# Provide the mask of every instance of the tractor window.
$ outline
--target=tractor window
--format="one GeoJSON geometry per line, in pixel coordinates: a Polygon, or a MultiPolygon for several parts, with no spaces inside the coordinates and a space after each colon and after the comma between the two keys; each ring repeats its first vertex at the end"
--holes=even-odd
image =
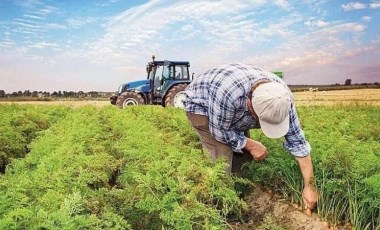
{"type": "Polygon", "coordinates": [[[183,65],[181,66],[176,66],[175,69],[175,79],[188,79],[188,70],[187,66],[183,65]]]}
{"type": "Polygon", "coordinates": [[[163,67],[162,77],[165,79],[171,79],[169,78],[173,79],[174,78],[173,74],[174,74],[173,68],[174,66],[167,65],[163,67]]]}
{"type": "Polygon", "coordinates": [[[154,68],[150,68],[150,71],[147,66],[148,75],[148,79],[154,79],[154,72],[155,74],[154,68]]]}
{"type": "Polygon", "coordinates": [[[160,66],[157,66],[153,69],[155,70],[150,73],[154,76],[153,83],[154,81],[154,89],[157,89],[161,84],[161,73],[160,66]]]}

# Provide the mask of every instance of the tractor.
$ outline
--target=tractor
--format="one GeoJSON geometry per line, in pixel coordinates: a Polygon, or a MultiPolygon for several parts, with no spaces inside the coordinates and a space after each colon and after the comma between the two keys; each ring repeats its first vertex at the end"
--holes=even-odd
{"type": "Polygon", "coordinates": [[[126,108],[127,106],[138,105],[153,105],[172,106],[182,108],[183,106],[184,90],[191,81],[189,73],[189,69],[190,65],[188,61],[155,61],[155,56],[152,54],[152,61],[148,63],[146,67],[147,75],[147,80],[141,80],[125,83],[120,86],[116,94],[110,98],[111,104],[116,105],[120,108],[126,108]]]}

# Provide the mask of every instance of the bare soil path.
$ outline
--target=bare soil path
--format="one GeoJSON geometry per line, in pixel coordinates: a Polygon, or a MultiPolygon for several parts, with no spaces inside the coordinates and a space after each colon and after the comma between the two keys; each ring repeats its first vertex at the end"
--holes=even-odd
{"type": "MultiPolygon", "coordinates": [[[[297,230],[324,230],[339,229],[337,228],[329,228],[328,223],[320,220],[317,215],[313,213],[308,215],[302,209],[291,204],[290,202],[283,199],[279,196],[263,190],[257,186],[249,195],[244,198],[248,205],[248,211],[245,218],[246,222],[243,224],[235,222],[236,223],[230,223],[233,230],[249,230],[253,229],[264,230],[271,230],[273,229],[278,230],[282,229],[297,230]]],[[[347,228],[338,228],[341,229],[349,229],[347,228]]]]}

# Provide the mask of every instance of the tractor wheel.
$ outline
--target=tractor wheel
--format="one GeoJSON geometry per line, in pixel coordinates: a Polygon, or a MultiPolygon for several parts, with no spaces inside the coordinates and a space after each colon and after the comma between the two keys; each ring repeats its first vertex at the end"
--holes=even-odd
{"type": "Polygon", "coordinates": [[[183,108],[183,101],[185,96],[184,92],[185,88],[186,90],[187,84],[180,84],[173,86],[168,92],[165,98],[165,106],[173,106],[179,108],[183,108]]]}
{"type": "Polygon", "coordinates": [[[127,107],[128,106],[140,105],[144,105],[145,103],[145,102],[141,95],[137,93],[133,92],[123,92],[117,99],[116,104],[118,107],[123,109],[127,107]]]}

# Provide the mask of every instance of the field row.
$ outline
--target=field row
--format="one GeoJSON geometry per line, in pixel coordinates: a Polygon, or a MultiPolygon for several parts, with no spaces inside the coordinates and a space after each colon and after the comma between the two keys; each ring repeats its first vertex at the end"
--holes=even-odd
{"type": "MultiPolygon", "coordinates": [[[[189,125],[182,110],[157,106],[141,106],[120,110],[110,106],[102,107],[87,106],[76,108],[61,106],[0,105],[1,123],[0,149],[2,168],[5,173],[0,179],[0,229],[76,229],[80,228],[101,229],[160,229],[164,228],[187,229],[228,229],[227,216],[244,214],[246,205],[239,197],[245,192],[244,180],[224,175],[225,162],[212,163],[206,154],[201,152],[199,140],[189,125]]],[[[311,144],[317,184],[321,197],[316,211],[322,219],[337,225],[349,224],[359,229],[377,229],[380,224],[380,121],[380,107],[370,106],[311,107],[298,107],[299,116],[307,138],[311,144]]],[[[269,151],[269,157],[263,162],[250,162],[244,166],[244,177],[254,183],[273,189],[293,202],[301,204],[301,194],[302,182],[296,161],[283,148],[281,139],[268,139],[258,130],[253,130],[250,135],[266,145],[269,151]]]]}
{"type": "MultiPolygon", "coordinates": [[[[6,173],[0,181],[0,229],[123,229],[200,228],[226,228],[225,216],[230,212],[240,212],[243,205],[233,189],[233,181],[223,173],[224,163],[213,164],[194,147],[195,138],[182,114],[177,114],[177,110],[164,110],[158,107],[132,108],[127,111],[109,107],[102,109],[91,107],[83,107],[79,109],[71,109],[60,119],[53,124],[46,126],[44,131],[39,133],[28,146],[30,151],[25,158],[14,160],[7,166],[6,173]]],[[[30,107],[0,107],[4,115],[6,111],[23,110],[29,111],[30,107]]],[[[52,107],[51,112],[56,111],[60,107],[52,107]]],[[[14,127],[11,121],[9,126],[14,127]]],[[[33,107],[40,109],[44,107],[33,107]]]]}

